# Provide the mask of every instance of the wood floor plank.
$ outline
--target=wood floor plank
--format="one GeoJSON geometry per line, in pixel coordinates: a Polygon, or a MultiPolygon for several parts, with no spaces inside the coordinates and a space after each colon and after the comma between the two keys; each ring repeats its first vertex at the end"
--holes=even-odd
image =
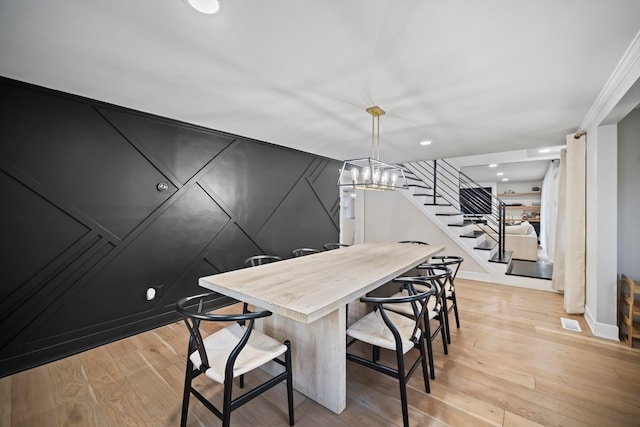
{"type": "Polygon", "coordinates": [[[5,427],[11,425],[11,416],[12,406],[11,402],[12,396],[12,376],[7,376],[9,377],[0,378],[0,427],[5,427]]]}
{"type": "Polygon", "coordinates": [[[543,427],[542,425],[507,411],[506,410],[503,425],[505,427],[543,427]]]}
{"type": "Polygon", "coordinates": [[[47,365],[51,382],[51,392],[54,397],[59,424],[65,426],[85,426],[89,425],[103,427],[108,427],[105,416],[98,402],[82,366],[81,358],[66,358],[47,365]]]}
{"type": "MultiPolygon", "coordinates": [[[[122,369],[109,350],[109,345],[95,348],[79,355],[82,362],[85,373],[109,425],[114,427],[119,426],[148,426],[148,416],[141,406],[141,402],[138,398],[134,389],[125,376],[122,369]]],[[[124,352],[134,351],[135,346],[124,352]]],[[[115,346],[121,350],[124,346],[115,346]]]]}
{"type": "Polygon", "coordinates": [[[11,412],[12,416],[11,421],[11,426],[32,426],[55,427],[59,426],[56,411],[56,405],[51,391],[51,386],[47,365],[21,372],[12,376],[12,385],[11,412]]]}
{"type": "MultiPolygon", "coordinates": [[[[431,394],[425,393],[419,368],[408,383],[411,426],[494,426],[517,427],[552,426],[596,426],[637,427],[640,419],[640,348],[631,349],[621,343],[593,337],[583,317],[564,314],[562,294],[457,279],[456,286],[461,322],[460,330],[452,324],[450,354],[444,355],[439,337],[434,343],[435,380],[431,382],[431,394]],[[577,319],[584,331],[573,332],[562,329],[560,317],[577,319]]],[[[63,425],[161,427],[179,424],[188,337],[187,329],[180,321],[8,377],[0,379],[0,426],[59,426],[63,425]]],[[[347,361],[347,409],[338,416],[297,392],[295,396],[296,427],[332,426],[337,427],[398,425],[401,419],[398,385],[392,378],[347,361]]],[[[232,415],[233,426],[287,425],[286,398],[282,384],[245,405],[232,415]]],[[[188,427],[219,425],[219,420],[192,397],[189,407],[188,427]]],[[[221,404],[222,386],[200,376],[195,381],[216,404],[221,404]]],[[[262,370],[247,378],[248,385],[268,376],[262,370]]],[[[221,327],[209,324],[205,327],[210,334],[221,327]]],[[[383,350],[383,360],[392,360],[387,352],[383,350]]],[[[370,351],[363,346],[359,351],[368,356],[370,351]]]]}

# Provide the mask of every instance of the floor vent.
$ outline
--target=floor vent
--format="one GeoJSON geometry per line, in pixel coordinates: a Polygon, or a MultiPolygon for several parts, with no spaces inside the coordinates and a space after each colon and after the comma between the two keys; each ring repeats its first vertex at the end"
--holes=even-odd
{"type": "Polygon", "coordinates": [[[561,318],[562,327],[565,329],[577,332],[581,332],[581,328],[578,321],[576,320],[565,318],[561,318]]]}

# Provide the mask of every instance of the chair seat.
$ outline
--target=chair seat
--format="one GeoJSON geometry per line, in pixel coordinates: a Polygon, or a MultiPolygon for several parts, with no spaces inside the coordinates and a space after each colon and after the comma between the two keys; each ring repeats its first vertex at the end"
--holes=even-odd
{"type": "MultiPolygon", "coordinates": [[[[205,375],[215,381],[223,384],[225,375],[225,364],[232,350],[238,343],[246,328],[235,323],[203,339],[210,366],[206,371],[205,375]]],[[[285,345],[266,335],[256,330],[253,330],[246,345],[240,353],[236,361],[233,372],[234,378],[246,373],[285,353],[287,349],[285,345]]],[[[200,354],[196,351],[190,355],[191,362],[198,368],[202,365],[200,354]]]]}
{"type": "MultiPolygon", "coordinates": [[[[409,316],[414,316],[411,305],[407,304],[384,304],[384,307],[389,310],[409,316]]],[[[429,319],[433,319],[437,316],[440,309],[440,304],[434,298],[430,298],[427,303],[428,317],[429,319]]],[[[409,296],[409,292],[405,289],[393,295],[392,298],[399,297],[405,297],[409,296]]],[[[419,285],[414,285],[416,292],[424,292],[429,288],[419,285]]]]}
{"type": "MultiPolygon", "coordinates": [[[[368,314],[351,325],[346,333],[353,338],[383,348],[395,351],[396,347],[395,341],[391,331],[384,322],[379,311],[375,311],[368,314]]],[[[414,347],[413,336],[415,326],[415,321],[402,315],[391,312],[385,312],[385,313],[398,330],[402,339],[402,349],[404,355],[414,347]]],[[[416,330],[416,339],[420,339],[420,329],[416,330]]],[[[411,305],[409,304],[397,304],[400,305],[411,305]]]]}

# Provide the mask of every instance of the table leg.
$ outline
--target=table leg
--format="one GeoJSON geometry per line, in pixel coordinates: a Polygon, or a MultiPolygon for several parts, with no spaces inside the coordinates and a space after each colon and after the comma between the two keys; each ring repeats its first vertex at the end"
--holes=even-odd
{"type": "Polygon", "coordinates": [[[281,341],[287,339],[291,340],[294,388],[303,394],[338,414],[346,408],[346,376],[345,305],[308,325],[275,314],[262,320],[257,328],[267,334],[281,341]]]}

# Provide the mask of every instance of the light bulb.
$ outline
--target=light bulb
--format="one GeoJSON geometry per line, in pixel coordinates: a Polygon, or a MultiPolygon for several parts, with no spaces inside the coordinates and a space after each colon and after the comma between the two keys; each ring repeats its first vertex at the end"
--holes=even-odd
{"type": "Polygon", "coordinates": [[[355,184],[356,183],[359,175],[359,169],[356,167],[354,166],[350,169],[352,180],[355,184]]]}
{"type": "Polygon", "coordinates": [[[370,179],[371,173],[371,169],[367,166],[363,168],[363,181],[367,181],[370,179]]]}
{"type": "Polygon", "coordinates": [[[384,171],[386,172],[383,172],[381,178],[381,183],[386,186],[389,180],[389,175],[388,171],[384,171]]]}
{"type": "Polygon", "coordinates": [[[391,180],[392,186],[396,187],[396,183],[398,178],[398,174],[395,172],[394,171],[391,175],[391,180]]]}
{"type": "Polygon", "coordinates": [[[378,183],[380,180],[380,170],[378,169],[374,169],[373,174],[373,182],[378,183]]]}

